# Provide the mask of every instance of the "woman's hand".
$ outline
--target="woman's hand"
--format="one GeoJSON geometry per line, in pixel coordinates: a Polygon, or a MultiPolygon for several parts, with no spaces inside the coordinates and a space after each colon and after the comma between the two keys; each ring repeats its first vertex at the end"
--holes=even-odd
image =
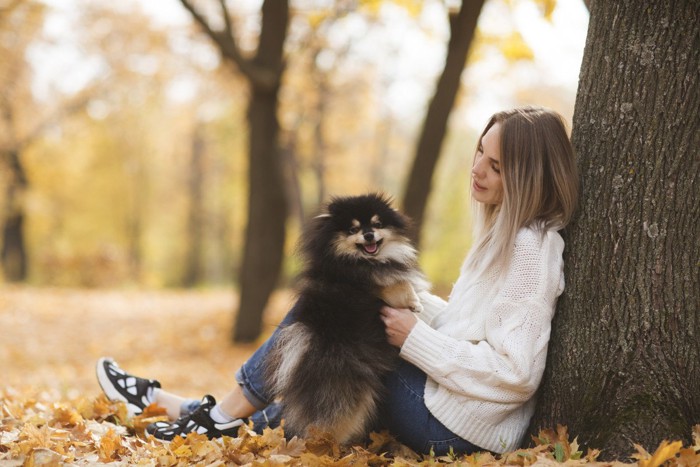
{"type": "Polygon", "coordinates": [[[381,308],[381,318],[385,325],[387,338],[388,342],[392,345],[400,348],[404,343],[406,339],[417,322],[418,318],[409,309],[401,308],[398,309],[387,306],[381,308]]]}

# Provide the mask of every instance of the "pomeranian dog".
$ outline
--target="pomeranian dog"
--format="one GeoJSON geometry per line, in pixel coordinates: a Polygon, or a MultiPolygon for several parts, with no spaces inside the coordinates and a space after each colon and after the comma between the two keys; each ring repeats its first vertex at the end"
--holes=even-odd
{"type": "Polygon", "coordinates": [[[300,248],[305,264],[300,280],[298,299],[293,310],[294,322],[280,329],[279,338],[266,359],[266,376],[273,395],[281,399],[286,435],[308,437],[311,428],[332,434],[338,442],[344,444],[363,440],[372,427],[383,392],[383,378],[396,364],[399,352],[387,342],[384,325],[380,318],[380,308],[385,304],[422,311],[416,292],[427,289],[428,285],[417,265],[417,254],[408,237],[408,219],[390,206],[390,201],[381,194],[352,197],[334,198],[327,207],[326,212],[313,219],[300,238],[300,248]]]}

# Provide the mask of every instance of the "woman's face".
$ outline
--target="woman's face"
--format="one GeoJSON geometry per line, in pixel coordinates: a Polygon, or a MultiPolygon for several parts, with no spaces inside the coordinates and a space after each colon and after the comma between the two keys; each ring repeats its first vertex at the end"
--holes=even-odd
{"type": "Polygon", "coordinates": [[[471,188],[472,196],[475,200],[481,203],[495,205],[499,205],[503,199],[503,188],[500,165],[501,156],[500,145],[500,137],[501,127],[500,123],[495,123],[484,135],[476,152],[472,172],[472,184],[471,188]]]}

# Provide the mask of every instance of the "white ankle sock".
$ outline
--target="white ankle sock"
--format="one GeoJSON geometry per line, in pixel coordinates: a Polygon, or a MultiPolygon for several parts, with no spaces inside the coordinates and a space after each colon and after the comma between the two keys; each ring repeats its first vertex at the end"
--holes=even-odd
{"type": "Polygon", "coordinates": [[[210,410],[209,415],[212,420],[217,423],[227,423],[232,421],[237,418],[231,416],[226,413],[221,409],[220,404],[217,404],[210,410]]]}
{"type": "Polygon", "coordinates": [[[167,392],[159,388],[155,388],[153,395],[153,401],[157,403],[161,407],[165,408],[170,419],[175,420],[181,416],[181,406],[187,399],[167,392]]]}

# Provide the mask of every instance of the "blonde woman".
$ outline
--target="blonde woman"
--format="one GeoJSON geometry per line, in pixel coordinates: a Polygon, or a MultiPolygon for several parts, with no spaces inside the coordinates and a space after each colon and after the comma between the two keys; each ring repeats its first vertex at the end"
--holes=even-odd
{"type": "MultiPolygon", "coordinates": [[[[522,441],[534,409],[534,396],[542,377],[555,304],[564,287],[562,251],[565,245],[558,231],[568,224],[578,201],[578,177],[574,154],[561,115],[543,108],[527,107],[497,113],[491,118],[479,138],[471,173],[471,193],[477,215],[474,242],[447,302],[427,293],[420,294],[425,310],[417,316],[406,309],[382,308],[388,342],[400,349],[401,364],[387,379],[387,393],[379,420],[381,427],[388,428],[399,440],[418,452],[444,454],[451,450],[460,454],[484,450],[500,453],[516,449],[522,441]]],[[[237,384],[218,404],[211,395],[198,402],[163,391],[157,381],[130,376],[109,359],[101,359],[97,366],[99,383],[110,398],[125,401],[134,414],[153,401],[166,408],[174,422],[150,425],[148,432],[165,441],[195,431],[214,437],[237,434],[237,427],[250,418],[257,428],[277,425],[283,414],[267,393],[261,365],[275,338],[275,333],[236,373],[237,384]]]]}

